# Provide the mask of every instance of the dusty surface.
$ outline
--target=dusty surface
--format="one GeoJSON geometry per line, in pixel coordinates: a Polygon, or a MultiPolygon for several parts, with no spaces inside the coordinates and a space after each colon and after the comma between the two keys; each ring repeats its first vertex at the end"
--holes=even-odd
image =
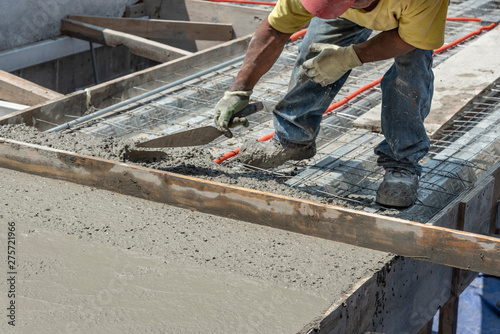
{"type": "MultiPolygon", "coordinates": [[[[17,328],[19,333],[89,332],[94,333],[143,332],[174,332],[261,333],[263,328],[272,333],[294,333],[323,311],[355,282],[383,265],[388,254],[362,249],[233,220],[197,213],[160,204],[68,183],[0,169],[1,243],[6,242],[7,222],[16,222],[18,243],[17,328]]],[[[6,321],[2,321],[0,331],[5,332],[6,321]]],[[[8,289],[2,279],[2,292],[8,289]]],[[[4,292],[1,301],[7,303],[4,292]]]]}

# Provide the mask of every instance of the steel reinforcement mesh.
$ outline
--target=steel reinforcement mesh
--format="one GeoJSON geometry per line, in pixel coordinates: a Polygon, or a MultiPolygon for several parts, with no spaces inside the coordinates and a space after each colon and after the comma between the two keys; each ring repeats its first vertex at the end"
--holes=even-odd
{"type": "MultiPolygon", "coordinates": [[[[381,134],[351,126],[355,120],[381,101],[380,87],[376,86],[357,96],[341,107],[324,116],[321,130],[317,140],[318,154],[311,160],[285,164],[276,169],[263,171],[286,179],[289,186],[320,195],[344,200],[362,206],[364,210],[383,214],[389,211],[374,202],[375,192],[383,177],[383,170],[377,166],[373,149],[383,138],[381,134]]],[[[490,90],[479,96],[448,125],[431,144],[431,150],[422,163],[424,168],[420,183],[419,200],[408,212],[416,212],[429,218],[475,182],[486,171],[499,160],[500,110],[500,83],[495,83],[490,90]]],[[[241,61],[178,85],[142,101],[136,102],[111,114],[83,124],[75,130],[97,136],[131,138],[140,141],[202,125],[212,124],[213,108],[225,91],[230,88],[241,65],[241,61]]],[[[250,128],[235,129],[235,138],[227,140],[224,136],[205,146],[215,158],[237,147],[247,138],[258,138],[273,131],[271,109],[285,95],[300,40],[287,44],[280,58],[254,89],[253,99],[264,103],[267,109],[249,117],[250,128]]],[[[361,87],[382,76],[392,62],[385,61],[368,64],[353,71],[348,81],[333,102],[340,100],[361,87]]],[[[500,1],[470,1],[451,1],[449,16],[474,17],[500,15],[500,1]]],[[[479,22],[449,22],[446,29],[445,44],[481,27],[479,22]]],[[[473,41],[474,37],[434,57],[434,66],[438,65],[473,41]]],[[[192,68],[188,73],[180,72],[175,75],[180,79],[192,74],[202,68],[192,68]]],[[[233,158],[222,163],[245,168],[253,168],[249,166],[243,166],[233,158]]],[[[143,87],[135,87],[140,91],[148,91],[143,87]]],[[[163,84],[162,78],[158,78],[158,85],[163,84]]]]}

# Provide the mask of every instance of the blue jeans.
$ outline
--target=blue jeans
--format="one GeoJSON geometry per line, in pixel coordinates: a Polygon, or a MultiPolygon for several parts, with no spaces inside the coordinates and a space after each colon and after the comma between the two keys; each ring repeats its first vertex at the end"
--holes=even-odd
{"type": "MultiPolygon", "coordinates": [[[[382,95],[382,105],[381,126],[385,139],[374,149],[378,157],[377,163],[383,167],[402,167],[420,175],[422,167],[418,163],[429,150],[430,144],[423,123],[430,110],[433,91],[432,50],[415,49],[411,52],[394,58],[394,63],[384,76],[381,83],[382,95]]],[[[314,142],[319,131],[322,116],[349,76],[349,71],[336,82],[324,87],[311,81],[299,81],[298,72],[303,62],[317,55],[317,53],[309,53],[308,48],[311,43],[328,43],[343,46],[364,42],[371,35],[371,30],[359,26],[345,19],[323,20],[314,17],[309,26],[308,31],[299,47],[299,54],[293,70],[288,92],[274,108],[274,120],[275,136],[286,145],[305,145],[314,142]]]]}

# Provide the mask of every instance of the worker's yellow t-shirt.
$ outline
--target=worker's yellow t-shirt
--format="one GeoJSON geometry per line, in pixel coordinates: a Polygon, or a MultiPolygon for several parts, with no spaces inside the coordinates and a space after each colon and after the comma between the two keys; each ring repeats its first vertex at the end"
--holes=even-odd
{"type": "MultiPolygon", "coordinates": [[[[348,9],[341,17],[349,20],[361,26],[378,31],[386,31],[398,28],[399,35],[405,42],[417,48],[430,50],[438,48],[443,45],[448,4],[449,0],[380,0],[374,9],[368,12],[361,9],[348,9]]],[[[270,25],[277,30],[284,33],[293,33],[310,21],[314,16],[305,9],[300,0],[279,0],[268,18],[270,25]]]]}

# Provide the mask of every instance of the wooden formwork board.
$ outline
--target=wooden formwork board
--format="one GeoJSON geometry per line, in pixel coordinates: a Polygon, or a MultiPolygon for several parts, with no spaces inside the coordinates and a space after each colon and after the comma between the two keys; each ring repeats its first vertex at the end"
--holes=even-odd
{"type": "Polygon", "coordinates": [[[5,139],[0,139],[0,167],[12,169],[82,184],[202,212],[259,224],[307,235],[414,258],[464,269],[468,269],[500,276],[500,244],[497,238],[373,214],[248,189],[137,166],[5,139]]]}
{"type": "Polygon", "coordinates": [[[62,98],[62,94],[56,92],[14,75],[0,70],[0,99],[10,102],[15,103],[32,106],[44,102],[62,98]]]}
{"type": "Polygon", "coordinates": [[[167,20],[157,20],[153,19],[147,20],[140,19],[118,18],[91,16],[81,16],[69,15],[68,19],[106,28],[120,31],[146,38],[158,39],[162,38],[181,39],[204,40],[229,41],[233,36],[233,29],[231,24],[167,20]]]}
{"type": "MultiPolygon", "coordinates": [[[[176,0],[145,0],[147,14],[151,19],[180,20],[198,22],[216,22],[232,24],[234,33],[234,37],[238,38],[255,32],[262,21],[266,19],[270,11],[270,7],[262,8],[258,8],[225,3],[220,3],[207,1],[189,0],[182,1],[176,0]]],[[[193,47],[197,50],[201,50],[216,45],[217,42],[197,40],[183,46],[193,47]]],[[[166,40],[167,43],[173,40],[166,40]]]]}
{"type": "Polygon", "coordinates": [[[481,216],[467,216],[463,224],[465,229],[474,230],[489,226],[491,202],[495,201],[493,178],[485,179],[469,192],[449,206],[429,225],[331,206],[273,194],[218,183],[170,173],[5,139],[0,139],[0,167],[73,182],[193,210],[241,220],[331,240],[412,257],[413,259],[396,256],[378,272],[358,281],[350,292],[332,306],[320,323],[306,329],[314,328],[320,332],[354,332],[379,329],[389,332],[414,332],[410,328],[417,330],[426,324],[440,306],[450,298],[452,282],[453,266],[500,275],[500,239],[454,230],[460,220],[459,205],[472,207],[469,212],[480,212],[481,216]],[[409,319],[408,323],[401,323],[400,319],[409,319]]]}
{"type": "Polygon", "coordinates": [[[267,9],[248,7],[225,3],[218,3],[206,1],[194,0],[187,0],[183,1],[175,0],[146,0],[146,7],[150,18],[169,19],[202,22],[215,22],[228,23],[233,25],[234,33],[238,37],[254,33],[262,21],[266,19],[271,10],[267,9]]]}
{"type": "Polygon", "coordinates": [[[61,32],[66,35],[93,42],[114,47],[120,45],[124,45],[129,49],[131,53],[140,56],[162,63],[193,54],[187,51],[131,34],[97,26],[69,19],[63,19],[61,25],[61,32]]]}
{"type": "MultiPolygon", "coordinates": [[[[364,278],[334,304],[315,325],[303,331],[308,332],[314,329],[318,333],[359,333],[367,331],[390,333],[416,333],[430,321],[436,313],[454,294],[459,295],[478,273],[464,270],[457,274],[455,268],[408,258],[395,256],[384,267],[373,275],[364,278]]],[[[476,182],[476,185],[451,203],[427,224],[456,229],[461,223],[463,230],[486,233],[489,226],[490,214],[488,206],[498,200],[498,195],[493,192],[494,187],[500,185],[500,179],[494,179],[491,175],[487,175],[476,182]]],[[[500,169],[500,165],[495,165],[491,174],[496,174],[500,169]]]]}

